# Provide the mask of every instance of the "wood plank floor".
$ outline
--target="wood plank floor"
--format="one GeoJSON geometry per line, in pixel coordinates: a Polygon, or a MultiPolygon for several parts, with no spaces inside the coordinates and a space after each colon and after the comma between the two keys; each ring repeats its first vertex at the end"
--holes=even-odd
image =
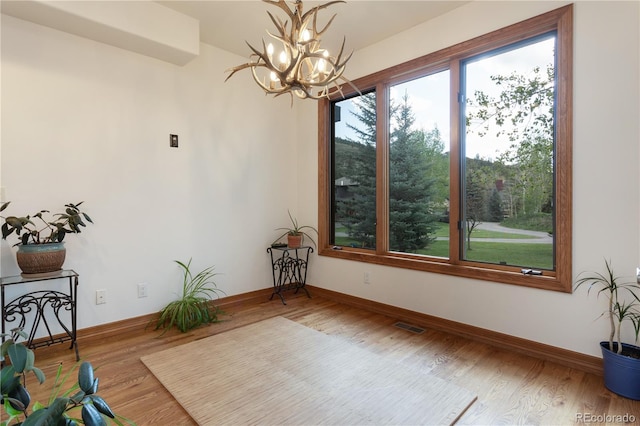
{"type": "MultiPolygon", "coordinates": [[[[110,405],[115,412],[134,421],[139,425],[193,425],[191,418],[146,368],[140,360],[142,356],[278,315],[325,333],[335,336],[400,363],[413,366],[475,392],[479,398],[460,420],[459,424],[472,425],[524,424],[543,425],[559,425],[580,424],[588,415],[593,422],[595,416],[633,416],[635,424],[640,424],[640,402],[626,399],[611,393],[604,388],[602,377],[510,352],[491,346],[432,330],[416,334],[394,327],[395,319],[316,297],[309,299],[303,295],[290,295],[285,306],[277,299],[228,309],[226,321],[183,334],[173,330],[162,335],[151,327],[132,333],[102,340],[80,339],[79,344],[81,357],[91,362],[98,370],[96,374],[100,379],[99,393],[110,405]]],[[[44,385],[38,386],[31,377],[28,386],[34,400],[45,402],[49,395],[57,367],[62,361],[65,371],[75,363],[73,352],[60,345],[36,350],[36,365],[43,369],[48,378],[44,385]]],[[[599,423],[622,424],[612,417],[610,422],[599,423]]],[[[202,394],[203,404],[207,404],[207,396],[202,394]]]]}

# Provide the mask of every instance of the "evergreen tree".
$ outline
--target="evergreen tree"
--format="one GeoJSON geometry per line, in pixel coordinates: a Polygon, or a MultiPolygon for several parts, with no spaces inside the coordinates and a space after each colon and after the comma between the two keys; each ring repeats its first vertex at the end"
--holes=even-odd
{"type": "Polygon", "coordinates": [[[492,222],[498,222],[502,221],[503,216],[502,201],[500,194],[497,189],[494,188],[489,199],[488,203],[489,215],[488,220],[492,222]]]}
{"type": "Polygon", "coordinates": [[[391,250],[403,252],[414,252],[419,249],[425,248],[433,238],[429,235],[434,233],[437,217],[431,213],[431,201],[434,188],[434,179],[429,178],[429,168],[431,164],[425,132],[413,130],[415,119],[406,92],[394,116],[395,128],[391,134],[389,178],[389,234],[391,250]]]}
{"type": "MultiPolygon", "coordinates": [[[[406,94],[400,106],[391,105],[390,114],[393,128],[391,133],[389,198],[390,218],[390,248],[395,251],[414,252],[427,246],[433,239],[430,235],[434,233],[437,216],[432,214],[437,180],[440,186],[448,186],[448,179],[439,178],[443,171],[448,172],[448,156],[443,153],[443,142],[437,129],[427,132],[413,128],[415,119],[406,94]]],[[[337,202],[337,217],[347,229],[349,237],[358,241],[362,248],[376,248],[376,106],[375,93],[368,93],[358,98],[357,109],[353,113],[360,125],[347,125],[356,135],[356,141],[336,141],[336,150],[346,154],[340,164],[336,164],[336,173],[343,173],[355,183],[350,189],[351,198],[337,202]]]]}
{"type": "Polygon", "coordinates": [[[336,179],[341,178],[350,177],[357,162],[358,162],[361,155],[362,145],[356,142],[347,140],[337,137],[335,140],[334,150],[335,154],[334,159],[334,171],[336,179]]]}
{"type": "Polygon", "coordinates": [[[339,208],[339,214],[348,231],[350,237],[360,242],[360,246],[364,248],[375,248],[376,232],[376,101],[375,92],[371,92],[358,97],[357,111],[353,114],[364,127],[347,126],[356,133],[359,145],[358,156],[352,165],[350,175],[355,184],[352,189],[353,198],[342,203],[339,208]]]}

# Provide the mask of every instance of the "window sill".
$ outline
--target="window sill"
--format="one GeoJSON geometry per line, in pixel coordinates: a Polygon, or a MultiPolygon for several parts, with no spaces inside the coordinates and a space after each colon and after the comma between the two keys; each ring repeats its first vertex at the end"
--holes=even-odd
{"type": "Polygon", "coordinates": [[[325,247],[318,250],[318,255],[340,259],[376,264],[393,267],[469,278],[521,286],[560,292],[571,293],[573,288],[570,279],[564,280],[546,270],[543,275],[527,275],[522,273],[519,268],[505,267],[503,271],[498,264],[495,269],[468,264],[450,264],[448,258],[438,262],[438,259],[396,253],[379,254],[366,250],[343,247],[336,249],[329,247],[325,247]]]}

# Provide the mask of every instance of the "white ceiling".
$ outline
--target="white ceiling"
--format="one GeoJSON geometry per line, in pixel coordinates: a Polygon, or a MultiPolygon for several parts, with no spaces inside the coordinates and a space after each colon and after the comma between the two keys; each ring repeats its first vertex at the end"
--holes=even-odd
{"type": "MultiPolygon", "coordinates": [[[[332,51],[338,50],[342,42],[342,38],[346,36],[345,53],[361,49],[402,31],[446,13],[468,2],[453,0],[446,1],[416,0],[412,1],[390,0],[350,0],[346,3],[339,3],[322,10],[318,15],[318,28],[322,28],[333,14],[337,15],[326,34],[322,38],[324,47],[332,51]]],[[[261,50],[261,39],[270,39],[265,30],[276,32],[275,28],[267,13],[268,10],[275,16],[285,17],[284,12],[277,7],[260,1],[250,0],[220,1],[216,0],[201,1],[182,0],[162,1],[157,2],[177,11],[200,20],[200,37],[203,42],[246,57],[251,53],[245,41],[261,50]]],[[[304,11],[327,2],[311,1],[304,1],[304,11]]]]}

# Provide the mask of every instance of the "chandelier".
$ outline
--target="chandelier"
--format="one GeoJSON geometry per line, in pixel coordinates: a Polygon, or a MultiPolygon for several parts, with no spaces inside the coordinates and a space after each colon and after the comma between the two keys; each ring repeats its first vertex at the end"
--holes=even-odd
{"type": "Polygon", "coordinates": [[[319,11],[337,3],[344,3],[343,0],[331,1],[303,13],[303,5],[301,0],[296,0],[293,9],[288,6],[285,0],[262,0],[285,11],[289,19],[284,21],[267,11],[277,30],[276,34],[266,31],[277,43],[277,47],[272,43],[265,44],[262,39],[262,52],[247,43],[252,52],[249,62],[229,69],[226,81],[238,71],[250,67],[254,81],[268,94],[279,96],[286,93],[290,94],[293,103],[293,94],[302,99],[308,98],[319,99],[329,95],[330,88],[335,87],[341,94],[341,89],[337,82],[341,80],[353,86],[350,81],[342,76],[347,62],[353,53],[342,59],[345,41],[344,37],[339,53],[333,57],[329,51],[321,47],[321,36],[326,32],[336,15],[334,14],[321,31],[317,27],[317,16],[319,11]]]}

